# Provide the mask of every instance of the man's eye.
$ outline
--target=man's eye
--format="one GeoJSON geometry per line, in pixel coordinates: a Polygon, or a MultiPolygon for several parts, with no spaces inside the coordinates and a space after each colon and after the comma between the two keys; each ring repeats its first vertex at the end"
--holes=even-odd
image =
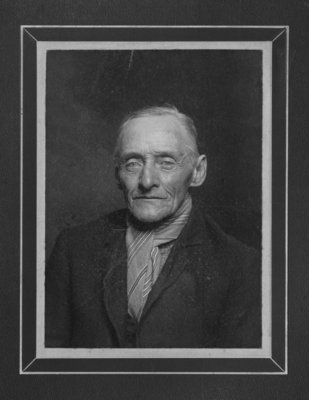
{"type": "Polygon", "coordinates": [[[140,168],[142,164],[140,161],[134,160],[130,160],[125,163],[125,168],[129,171],[134,171],[140,168]]]}
{"type": "Polygon", "coordinates": [[[175,160],[171,159],[161,159],[160,161],[159,159],[159,164],[161,168],[166,170],[170,170],[174,168],[176,164],[175,160]]]}

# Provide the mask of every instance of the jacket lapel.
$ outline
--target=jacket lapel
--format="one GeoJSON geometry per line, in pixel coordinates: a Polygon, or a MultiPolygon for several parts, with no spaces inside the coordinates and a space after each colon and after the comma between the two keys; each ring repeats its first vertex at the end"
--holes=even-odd
{"type": "Polygon", "coordinates": [[[107,243],[111,250],[110,259],[107,273],[103,281],[104,291],[104,300],[106,309],[110,319],[115,329],[120,346],[122,342],[125,334],[125,326],[127,314],[127,253],[125,241],[125,236],[126,228],[125,224],[111,224],[112,228],[107,243]]]}
{"type": "Polygon", "coordinates": [[[205,270],[209,267],[205,258],[200,255],[206,251],[210,256],[212,252],[211,240],[205,240],[205,229],[198,211],[193,211],[188,223],[183,230],[172,249],[157,280],[154,285],[148,297],[142,313],[141,320],[148,313],[152,306],[165,290],[175,282],[185,269],[192,268],[192,267],[196,268],[198,263],[203,263],[203,267],[205,270]]]}
{"type": "MultiPolygon", "coordinates": [[[[198,210],[193,211],[188,222],[173,247],[158,278],[149,294],[141,316],[140,322],[149,311],[153,305],[165,290],[175,282],[184,270],[191,268],[197,268],[199,264],[203,264],[203,269],[206,274],[210,269],[214,253],[213,245],[206,228],[203,223],[203,219],[198,210]]],[[[125,240],[126,229],[125,216],[115,223],[111,223],[111,230],[105,245],[110,247],[111,254],[106,276],[103,281],[104,289],[104,300],[106,309],[110,319],[115,329],[120,345],[124,341],[128,311],[127,290],[127,252],[125,240]]]]}

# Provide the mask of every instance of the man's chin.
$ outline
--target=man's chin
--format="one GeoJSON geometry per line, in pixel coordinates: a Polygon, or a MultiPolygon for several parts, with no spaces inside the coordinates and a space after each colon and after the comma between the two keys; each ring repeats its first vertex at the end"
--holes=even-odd
{"type": "Polygon", "coordinates": [[[146,214],[148,215],[137,213],[139,214],[133,213],[133,215],[139,222],[144,223],[156,223],[161,221],[161,220],[165,218],[158,215],[152,215],[146,214]]]}
{"type": "Polygon", "coordinates": [[[134,209],[130,210],[135,219],[142,223],[155,223],[159,222],[164,219],[168,216],[168,213],[161,212],[163,211],[150,208],[140,209],[137,210],[133,208],[134,209]]]}

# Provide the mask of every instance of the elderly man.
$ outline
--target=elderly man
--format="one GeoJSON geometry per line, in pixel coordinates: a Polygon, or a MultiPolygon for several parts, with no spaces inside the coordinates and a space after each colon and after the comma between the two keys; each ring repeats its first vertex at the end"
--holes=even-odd
{"type": "Polygon", "coordinates": [[[255,348],[261,346],[261,294],[260,283],[261,271],[258,253],[222,232],[216,224],[192,205],[190,189],[202,185],[206,176],[206,156],[199,154],[196,141],[197,134],[193,121],[173,107],[147,107],[128,116],[121,127],[115,151],[116,176],[125,198],[128,209],[118,211],[89,224],[64,231],[59,237],[47,267],[46,276],[46,347],[65,347],[102,348],[106,347],[177,348],[255,348]]]}

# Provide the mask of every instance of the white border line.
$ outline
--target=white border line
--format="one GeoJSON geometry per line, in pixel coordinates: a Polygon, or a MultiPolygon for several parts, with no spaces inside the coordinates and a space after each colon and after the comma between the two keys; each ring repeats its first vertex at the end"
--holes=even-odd
{"type": "Polygon", "coordinates": [[[37,41],[37,39],[26,29],[24,29],[27,34],[31,37],[32,37],[32,38],[36,43],[37,41]]]}
{"type": "Polygon", "coordinates": [[[262,71],[263,75],[262,82],[263,93],[262,120],[262,327],[263,331],[262,340],[263,342],[262,347],[267,349],[268,354],[271,354],[271,343],[272,331],[271,326],[272,314],[272,284],[272,266],[271,262],[272,248],[272,174],[272,42],[267,42],[265,50],[263,52],[263,66],[262,71]]]}
{"type": "Polygon", "coordinates": [[[73,27],[80,28],[111,28],[109,29],[118,28],[168,28],[172,29],[177,28],[193,28],[191,29],[199,28],[197,29],[206,28],[226,28],[230,29],[245,28],[251,28],[255,29],[258,28],[263,29],[267,28],[272,29],[286,29],[288,25],[227,25],[21,25],[22,28],[75,28],[73,27]]]}
{"type": "Polygon", "coordinates": [[[286,274],[285,279],[286,279],[285,298],[286,313],[285,314],[285,330],[286,328],[285,337],[285,370],[288,374],[288,201],[289,203],[288,194],[288,179],[289,147],[289,27],[287,26],[286,32],[287,36],[286,43],[286,191],[285,196],[286,204],[285,215],[286,213],[285,228],[285,235],[286,241],[285,246],[286,250],[285,259],[285,270],[286,274]]]}
{"type": "Polygon", "coordinates": [[[37,268],[37,283],[36,302],[37,306],[36,311],[36,321],[37,325],[36,332],[37,337],[36,344],[36,354],[40,354],[38,343],[44,344],[45,329],[44,324],[45,294],[45,235],[46,215],[45,204],[46,172],[45,174],[46,164],[46,117],[45,113],[46,105],[46,52],[42,45],[39,41],[37,44],[37,127],[37,212],[37,240],[36,244],[37,250],[37,258],[36,262],[37,268]]]}
{"type": "Polygon", "coordinates": [[[287,375],[287,373],[280,368],[280,371],[268,372],[263,371],[259,372],[205,372],[201,371],[195,372],[161,372],[163,371],[140,372],[130,371],[126,372],[120,371],[110,372],[106,371],[106,372],[99,371],[87,372],[80,371],[72,372],[62,371],[56,372],[46,371],[29,371],[25,370],[21,373],[24,375],[287,375]]]}
{"type": "Polygon", "coordinates": [[[270,312],[271,306],[269,293],[270,293],[271,268],[270,261],[271,249],[269,243],[271,230],[268,226],[271,219],[271,198],[267,197],[271,188],[271,182],[269,178],[271,174],[271,58],[271,42],[187,42],[72,42],[37,42],[37,69],[38,73],[37,82],[37,111],[38,115],[37,126],[37,165],[41,167],[37,169],[37,249],[38,253],[37,264],[37,358],[59,358],[59,354],[64,358],[172,358],[185,358],[189,357],[200,358],[263,358],[271,356],[270,312]],[[147,50],[151,49],[168,50],[176,49],[187,50],[197,49],[202,50],[224,49],[247,50],[260,50],[263,54],[263,75],[262,79],[263,97],[263,122],[262,126],[263,148],[264,157],[262,166],[263,176],[267,180],[262,182],[263,236],[263,271],[262,298],[269,300],[267,305],[264,300],[262,307],[263,313],[263,322],[262,349],[256,349],[58,349],[44,348],[44,284],[45,248],[45,208],[44,204],[45,194],[45,108],[46,88],[45,84],[46,74],[46,56],[48,50],[85,50],[96,49],[105,50],[147,50]]]}
{"type": "Polygon", "coordinates": [[[20,33],[20,43],[21,49],[20,58],[20,95],[20,278],[19,276],[20,282],[19,281],[20,289],[20,312],[19,341],[19,348],[20,352],[19,357],[19,372],[22,373],[22,311],[23,311],[22,307],[23,285],[22,287],[23,269],[23,29],[21,26],[20,33]]]}
{"type": "Polygon", "coordinates": [[[92,50],[104,50],[108,51],[119,50],[195,50],[225,50],[223,49],[232,50],[264,50],[266,45],[265,41],[238,42],[224,41],[209,42],[203,41],[204,42],[190,41],[167,41],[161,42],[157,41],[147,42],[140,42],[136,41],[132,42],[128,41],[99,42],[92,42],[82,41],[78,42],[72,41],[68,41],[64,42],[60,41],[55,41],[43,42],[38,42],[39,47],[47,51],[52,50],[79,50],[83,51],[92,50]]]}
{"type": "Polygon", "coordinates": [[[286,375],[288,368],[288,352],[287,348],[288,320],[288,265],[288,96],[289,92],[288,88],[289,80],[289,26],[285,25],[281,26],[275,25],[255,26],[241,25],[237,26],[219,25],[203,25],[199,26],[185,25],[177,25],[173,26],[157,25],[150,26],[144,25],[93,25],[20,25],[20,32],[21,56],[21,64],[20,77],[21,81],[20,124],[20,135],[21,139],[20,146],[20,176],[21,180],[20,185],[20,272],[20,373],[27,374],[172,374],[185,374],[230,375],[242,375],[246,374],[253,375],[286,375]],[[274,28],[287,30],[287,48],[286,91],[286,219],[285,223],[286,231],[286,261],[285,265],[286,269],[286,308],[285,319],[286,323],[285,364],[285,371],[281,372],[190,372],[104,372],[100,371],[96,372],[75,372],[61,371],[53,372],[32,372],[22,371],[22,280],[23,266],[22,253],[23,239],[22,235],[23,223],[23,28],[72,28],[74,27],[83,28],[149,28],[241,28],[274,28]]]}

